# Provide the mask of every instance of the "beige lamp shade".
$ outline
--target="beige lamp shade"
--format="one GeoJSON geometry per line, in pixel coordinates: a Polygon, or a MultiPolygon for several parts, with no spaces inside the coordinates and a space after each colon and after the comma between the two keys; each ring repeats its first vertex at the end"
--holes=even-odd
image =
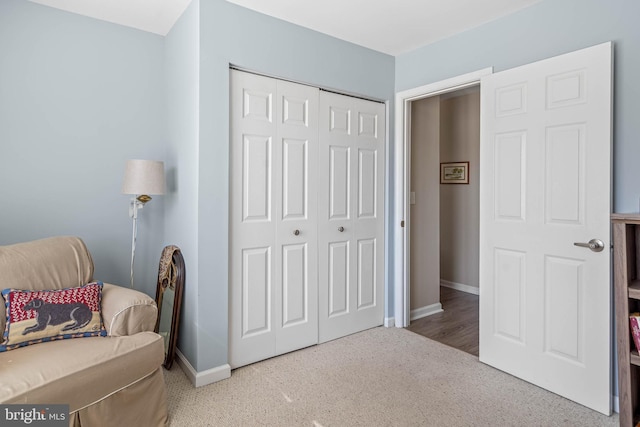
{"type": "Polygon", "coordinates": [[[122,193],[126,194],[141,195],[163,195],[165,191],[164,164],[162,161],[146,160],[128,160],[126,164],[122,189],[122,193]]]}

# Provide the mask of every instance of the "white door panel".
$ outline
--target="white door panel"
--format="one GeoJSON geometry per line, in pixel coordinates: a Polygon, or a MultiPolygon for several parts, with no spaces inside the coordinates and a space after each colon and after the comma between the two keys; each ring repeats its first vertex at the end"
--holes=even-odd
{"type": "Polygon", "coordinates": [[[269,222],[271,219],[271,178],[272,174],[271,159],[271,154],[272,140],[270,136],[262,135],[245,135],[242,136],[242,191],[243,221],[248,222],[269,222]]]}
{"type": "Polygon", "coordinates": [[[376,245],[376,239],[364,239],[358,241],[357,261],[358,271],[357,275],[358,279],[357,287],[358,291],[357,310],[367,309],[376,306],[378,296],[376,287],[377,283],[376,270],[377,272],[376,245]]]}
{"type": "Polygon", "coordinates": [[[246,249],[242,251],[242,287],[241,291],[242,305],[242,337],[261,335],[271,332],[271,251],[269,247],[246,249]]]}
{"type": "Polygon", "coordinates": [[[278,143],[274,151],[280,170],[276,175],[276,215],[278,219],[276,238],[280,258],[276,266],[276,278],[280,281],[276,289],[275,303],[277,329],[276,338],[276,353],[280,354],[315,344],[318,340],[317,295],[317,202],[318,100],[318,89],[277,80],[277,99],[278,143]]]}
{"type": "Polygon", "coordinates": [[[319,237],[319,341],[323,342],[382,324],[383,320],[383,296],[384,286],[383,265],[384,247],[383,198],[382,194],[384,174],[384,105],[372,102],[326,92],[320,92],[320,146],[319,159],[320,171],[326,171],[325,179],[319,182],[318,195],[320,207],[318,221],[319,237]]]}
{"type": "Polygon", "coordinates": [[[328,295],[323,292],[319,293],[328,297],[328,317],[335,317],[347,314],[349,311],[349,282],[350,278],[349,269],[349,241],[334,241],[329,244],[328,295]]]}
{"type": "Polygon", "coordinates": [[[317,343],[317,246],[316,203],[318,130],[317,123],[318,90],[247,73],[232,71],[231,76],[231,134],[230,273],[230,363],[233,368],[317,343]]]}
{"type": "Polygon", "coordinates": [[[350,148],[343,146],[329,146],[329,158],[328,162],[329,168],[328,174],[329,182],[329,198],[328,202],[330,219],[335,220],[350,220],[351,216],[350,211],[351,193],[350,189],[351,173],[350,148]]]}
{"type": "Polygon", "coordinates": [[[277,132],[277,125],[274,119],[275,82],[242,73],[232,73],[231,98],[231,115],[230,208],[230,232],[233,237],[230,241],[230,363],[235,367],[275,355],[274,300],[274,287],[276,283],[274,258],[277,254],[275,243],[276,232],[275,207],[273,200],[274,163],[273,147],[277,132]]]}
{"type": "Polygon", "coordinates": [[[481,81],[482,94],[480,289],[480,360],[605,414],[610,414],[610,231],[611,43],[597,46],[491,75],[481,81]],[[598,253],[574,246],[573,242],[586,242],[593,238],[602,239],[606,249],[598,253]]]}

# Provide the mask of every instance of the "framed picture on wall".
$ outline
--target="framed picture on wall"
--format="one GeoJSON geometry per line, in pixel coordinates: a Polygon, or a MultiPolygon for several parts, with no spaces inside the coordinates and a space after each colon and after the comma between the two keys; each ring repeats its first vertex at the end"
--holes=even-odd
{"type": "Polygon", "coordinates": [[[441,184],[469,184],[469,162],[467,161],[465,162],[449,162],[441,163],[440,180],[441,184]]]}

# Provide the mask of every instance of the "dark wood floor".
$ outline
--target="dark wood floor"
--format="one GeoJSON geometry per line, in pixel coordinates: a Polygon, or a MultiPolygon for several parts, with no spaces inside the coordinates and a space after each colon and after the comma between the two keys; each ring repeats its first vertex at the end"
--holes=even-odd
{"type": "Polygon", "coordinates": [[[479,296],[445,287],[440,287],[443,312],[412,321],[407,329],[421,335],[447,345],[477,356],[479,352],[479,296]]]}

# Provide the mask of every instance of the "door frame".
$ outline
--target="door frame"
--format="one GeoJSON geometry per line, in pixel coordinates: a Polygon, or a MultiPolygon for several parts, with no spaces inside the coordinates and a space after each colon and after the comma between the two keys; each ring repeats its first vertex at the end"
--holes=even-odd
{"type": "Polygon", "coordinates": [[[394,190],[395,197],[394,206],[395,231],[394,236],[394,323],[396,327],[402,328],[409,326],[410,320],[410,203],[411,147],[410,129],[411,125],[411,103],[418,100],[466,88],[471,86],[480,85],[481,78],[493,73],[493,66],[472,72],[396,93],[395,98],[394,177],[395,181],[394,190]]]}

